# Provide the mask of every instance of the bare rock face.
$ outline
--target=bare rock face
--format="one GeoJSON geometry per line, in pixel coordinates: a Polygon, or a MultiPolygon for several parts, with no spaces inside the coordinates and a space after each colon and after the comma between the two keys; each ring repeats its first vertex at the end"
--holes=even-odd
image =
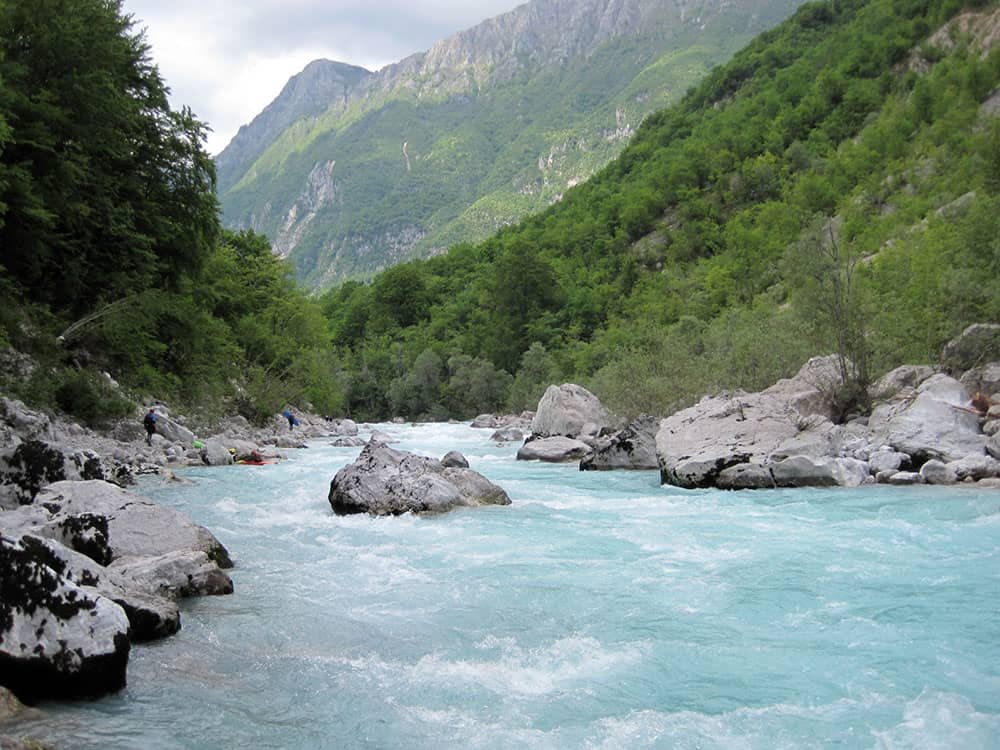
{"type": "Polygon", "coordinates": [[[564,384],[559,386],[549,386],[539,403],[538,408],[531,424],[531,432],[538,437],[545,438],[559,436],[575,438],[607,428],[611,422],[611,418],[607,411],[596,396],[583,387],[573,384],[564,384]]]}
{"type": "Polygon", "coordinates": [[[330,486],[329,501],[334,512],[339,515],[366,513],[373,515],[399,515],[405,513],[441,513],[461,506],[510,505],[510,499],[502,489],[471,469],[445,466],[437,460],[390,448],[383,443],[373,440],[368,443],[354,462],[338,471],[330,486]]]}
{"type": "Polygon", "coordinates": [[[47,554],[43,549],[0,535],[0,683],[28,704],[43,698],[90,698],[117,691],[125,685],[129,649],[129,622],[122,608],[107,598],[84,590],[47,564],[47,554]]]}
{"type": "Polygon", "coordinates": [[[970,408],[970,396],[962,384],[947,375],[940,374],[927,379],[916,389],[911,398],[903,398],[879,405],[873,411],[869,421],[873,442],[878,445],[886,445],[913,458],[919,465],[930,459],[946,462],[984,453],[987,441],[980,428],[978,415],[970,408]]]}

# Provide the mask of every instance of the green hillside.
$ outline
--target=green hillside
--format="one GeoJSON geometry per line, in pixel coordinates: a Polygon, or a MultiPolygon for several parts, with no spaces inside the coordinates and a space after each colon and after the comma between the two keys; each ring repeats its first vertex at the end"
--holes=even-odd
{"type": "MultiPolygon", "coordinates": [[[[937,361],[942,343],[973,321],[1000,321],[1000,51],[994,48],[1000,23],[996,2],[973,4],[952,25],[940,31],[964,6],[923,0],[836,0],[804,6],[788,22],[761,36],[672,107],[647,119],[626,151],[592,180],[567,192],[560,204],[478,245],[456,245],[444,256],[397,266],[366,285],[346,284],[324,298],[349,384],[348,401],[358,416],[469,414],[473,408],[531,406],[546,382],[563,377],[585,382],[623,415],[670,411],[710,391],[731,387],[758,388],[790,373],[813,354],[837,350],[852,358],[855,385],[899,363],[937,361]],[[470,382],[478,383],[484,396],[469,404],[470,382]]],[[[865,407],[859,390],[844,394],[844,411],[865,407]]]]}
{"type": "MultiPolygon", "coordinates": [[[[692,6],[705,15],[701,23],[666,5],[656,12],[654,24],[631,35],[616,37],[558,64],[538,64],[514,58],[515,75],[501,76],[486,62],[468,69],[406,69],[386,77],[382,89],[372,84],[318,116],[300,119],[277,138],[236,183],[220,194],[226,225],[237,227],[250,226],[271,238],[280,254],[290,257],[301,280],[316,288],[349,278],[366,278],[383,268],[414,256],[428,256],[460,241],[477,241],[560,198],[569,185],[584,181],[621,151],[641,118],[668,105],[760,31],[787,16],[800,0],[741,0],[717,9],[712,2],[692,6]]],[[[485,58],[507,54],[486,49],[473,52],[485,58]]]]}

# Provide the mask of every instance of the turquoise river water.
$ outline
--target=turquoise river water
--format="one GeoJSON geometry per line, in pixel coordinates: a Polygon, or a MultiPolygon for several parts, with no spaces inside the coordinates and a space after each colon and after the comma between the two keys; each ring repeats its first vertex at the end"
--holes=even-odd
{"type": "Polygon", "coordinates": [[[461,510],[437,517],[336,517],[327,503],[329,481],[360,449],[337,449],[320,439],[276,466],[185,469],[182,483],[147,482],[141,491],[207,525],[232,552],[235,595],[186,601],[179,635],[132,649],[127,689],[93,703],[44,705],[44,719],[13,727],[63,748],[762,748],[1000,748],[1000,492],[967,488],[872,488],[743,492],[689,491],[659,486],[657,472],[583,473],[570,466],[515,462],[516,445],[495,446],[488,430],[440,424],[415,426],[378,425],[401,441],[397,447],[439,457],[454,448],[511,495],[512,506],[461,510]]]}

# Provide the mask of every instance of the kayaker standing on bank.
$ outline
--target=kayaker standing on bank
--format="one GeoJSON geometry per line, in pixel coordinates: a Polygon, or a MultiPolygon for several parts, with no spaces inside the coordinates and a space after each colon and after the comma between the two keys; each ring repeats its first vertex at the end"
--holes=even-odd
{"type": "Polygon", "coordinates": [[[147,435],[146,441],[147,445],[151,445],[151,437],[156,431],[157,416],[153,408],[151,406],[143,419],[143,425],[146,431],[147,435]]]}

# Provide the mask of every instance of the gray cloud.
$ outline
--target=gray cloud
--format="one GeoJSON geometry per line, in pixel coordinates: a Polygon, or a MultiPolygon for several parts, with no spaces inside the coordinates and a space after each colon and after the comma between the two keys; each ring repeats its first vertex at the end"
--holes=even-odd
{"type": "Polygon", "coordinates": [[[187,105],[214,129],[207,146],[215,154],[224,147],[240,125],[250,121],[280,90],[285,81],[311,60],[321,57],[376,69],[428,48],[435,42],[520,5],[524,0],[423,0],[417,3],[394,0],[216,0],[125,0],[124,11],[133,15],[152,46],[152,56],[171,90],[173,106],[187,105]]]}

